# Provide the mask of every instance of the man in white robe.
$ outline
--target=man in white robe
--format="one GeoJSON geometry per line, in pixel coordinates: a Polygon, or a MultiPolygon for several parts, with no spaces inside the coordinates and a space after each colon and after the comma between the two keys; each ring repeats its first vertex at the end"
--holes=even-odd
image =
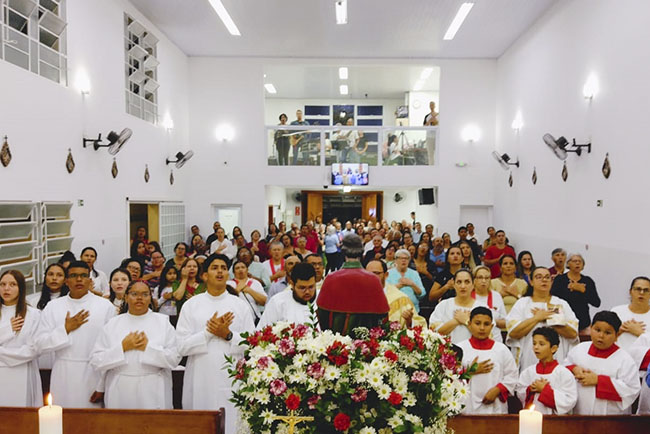
{"type": "Polygon", "coordinates": [[[177,336],[178,350],[181,356],[188,356],[183,385],[183,410],[216,410],[223,406],[226,410],[226,433],[230,434],[235,432],[236,422],[239,416],[233,404],[229,400],[231,396],[231,380],[224,365],[226,356],[237,359],[243,356],[244,348],[240,346],[242,332],[254,332],[254,322],[250,309],[246,303],[236,296],[228,293],[226,289],[229,276],[230,261],[225,255],[213,254],[205,260],[202,277],[207,287],[207,292],[191,297],[182,307],[177,326],[177,336]]]}
{"type": "Polygon", "coordinates": [[[172,375],[171,370],[177,366],[181,358],[177,351],[175,330],[170,323],[167,315],[152,312],[149,308],[151,301],[151,294],[148,286],[143,282],[132,282],[126,290],[125,299],[129,311],[113,318],[105,325],[102,333],[96,343],[92,352],[90,362],[95,369],[106,374],[105,395],[105,408],[138,409],[173,409],[172,390],[172,375]]]}
{"type": "Polygon", "coordinates": [[[629,354],[618,347],[615,343],[622,322],[614,312],[602,311],[594,315],[591,328],[591,336],[592,342],[583,342],[570,351],[564,363],[573,374],[578,382],[578,400],[574,410],[576,414],[589,415],[607,415],[630,414],[632,404],[640,393],[640,385],[637,365],[629,354]]]}
{"type": "Polygon", "coordinates": [[[67,285],[70,290],[69,294],[50,302],[42,312],[38,335],[38,347],[41,352],[55,351],[54,360],[50,383],[50,390],[56,403],[64,407],[81,408],[101,407],[104,389],[104,377],[91,366],[89,362],[91,351],[104,326],[116,313],[115,308],[111,302],[89,292],[91,284],[90,271],[86,262],[75,261],[70,264],[67,274],[67,285]]]}
{"type": "Polygon", "coordinates": [[[316,295],[315,271],[313,266],[307,263],[300,263],[295,265],[291,272],[290,280],[292,284],[291,290],[284,290],[269,300],[266,306],[263,314],[257,328],[262,329],[277,322],[282,321],[299,324],[311,322],[311,315],[309,307],[310,302],[314,304],[314,312],[316,307],[315,305],[316,295]]]}
{"type": "Polygon", "coordinates": [[[493,327],[492,313],[488,307],[480,306],[473,309],[470,315],[469,329],[472,335],[469,339],[457,344],[463,351],[462,365],[468,368],[477,362],[478,368],[471,377],[470,384],[470,392],[465,403],[464,414],[508,414],[507,396],[513,394],[518,377],[518,369],[510,351],[505,345],[490,338],[493,327]]]}

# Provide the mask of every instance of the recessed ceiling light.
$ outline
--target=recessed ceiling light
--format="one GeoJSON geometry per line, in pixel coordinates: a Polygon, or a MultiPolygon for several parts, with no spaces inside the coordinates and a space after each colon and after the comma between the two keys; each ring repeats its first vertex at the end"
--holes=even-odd
{"type": "Polygon", "coordinates": [[[433,71],[433,67],[424,68],[420,75],[420,80],[427,80],[431,75],[433,71]]]}
{"type": "Polygon", "coordinates": [[[278,92],[272,83],[266,83],[264,86],[267,92],[271,94],[275,94],[278,92]]]}
{"type": "Polygon", "coordinates": [[[342,190],[345,193],[350,193],[352,190],[353,189],[349,186],[344,186],[342,190]]]}
{"type": "Polygon", "coordinates": [[[348,85],[342,84],[344,85],[340,85],[340,94],[343,95],[347,95],[348,93],[348,85]]]}
{"type": "Polygon", "coordinates": [[[346,67],[340,67],[339,70],[339,77],[341,80],[345,80],[348,79],[348,68],[346,67]]]}
{"type": "Polygon", "coordinates": [[[452,40],[463,23],[470,11],[473,7],[475,3],[467,2],[461,5],[456,15],[452,21],[443,38],[445,40],[452,40]]]}
{"type": "Polygon", "coordinates": [[[345,24],[347,24],[348,21],[347,16],[347,0],[337,0],[335,3],[336,22],[340,25],[345,24]]]}
{"type": "Polygon", "coordinates": [[[239,30],[226,9],[225,8],[221,0],[209,0],[210,4],[217,13],[231,35],[237,36],[241,36],[239,30]]]}

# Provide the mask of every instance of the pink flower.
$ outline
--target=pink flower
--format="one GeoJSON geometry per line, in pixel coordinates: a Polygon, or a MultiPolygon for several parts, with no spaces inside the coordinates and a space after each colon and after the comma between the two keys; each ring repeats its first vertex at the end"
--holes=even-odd
{"type": "Polygon", "coordinates": [[[271,358],[267,356],[263,356],[265,357],[262,357],[258,360],[257,365],[259,368],[263,370],[267,368],[268,367],[270,362],[271,362],[271,358]]]}
{"type": "Polygon", "coordinates": [[[455,356],[452,354],[446,353],[441,355],[440,360],[444,367],[451,370],[451,369],[455,369],[457,365],[457,360],[455,356]]]}
{"type": "Polygon", "coordinates": [[[316,404],[321,400],[321,397],[318,395],[314,395],[308,399],[307,402],[309,409],[313,410],[316,408],[316,404]]]}
{"type": "Polygon", "coordinates": [[[385,331],[382,328],[378,327],[373,327],[369,332],[370,337],[376,339],[377,339],[384,336],[385,335],[385,331]]]}
{"type": "Polygon", "coordinates": [[[411,381],[415,383],[427,383],[429,379],[429,377],[427,373],[423,371],[414,371],[411,377],[411,381]]]}
{"type": "Polygon", "coordinates": [[[391,331],[397,331],[401,329],[402,328],[400,323],[398,322],[391,322],[389,327],[391,331]]]}
{"type": "Polygon", "coordinates": [[[280,340],[278,344],[278,351],[284,356],[293,355],[295,352],[295,345],[294,343],[291,339],[285,338],[281,340],[280,340]]]}
{"type": "Polygon", "coordinates": [[[311,377],[315,379],[319,379],[323,377],[325,372],[325,370],[321,364],[317,362],[312,364],[307,367],[307,374],[311,377]]]}
{"type": "Polygon", "coordinates": [[[308,326],[304,324],[297,324],[295,328],[292,333],[292,337],[295,338],[301,338],[305,336],[309,330],[308,326]]]}
{"type": "Polygon", "coordinates": [[[271,393],[276,396],[282,395],[287,389],[287,385],[284,381],[280,379],[276,379],[271,382],[269,388],[271,393]]]}
{"type": "Polygon", "coordinates": [[[367,398],[367,390],[363,388],[357,388],[353,394],[351,395],[351,399],[356,402],[362,402],[366,400],[367,398]]]}

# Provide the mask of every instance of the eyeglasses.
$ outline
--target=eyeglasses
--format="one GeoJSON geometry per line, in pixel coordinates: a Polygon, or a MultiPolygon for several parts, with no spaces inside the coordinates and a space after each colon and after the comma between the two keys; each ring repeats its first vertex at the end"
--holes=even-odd
{"type": "Polygon", "coordinates": [[[89,274],[87,273],[82,273],[78,274],[76,273],[72,273],[68,275],[69,278],[74,280],[77,279],[82,278],[80,279],[85,279],[89,277],[89,274]]]}
{"type": "Polygon", "coordinates": [[[641,294],[650,293],[650,288],[633,287],[632,289],[633,291],[641,293],[641,294]]]}
{"type": "Polygon", "coordinates": [[[551,276],[549,275],[534,275],[533,278],[536,279],[540,280],[545,281],[551,280],[551,276]]]}

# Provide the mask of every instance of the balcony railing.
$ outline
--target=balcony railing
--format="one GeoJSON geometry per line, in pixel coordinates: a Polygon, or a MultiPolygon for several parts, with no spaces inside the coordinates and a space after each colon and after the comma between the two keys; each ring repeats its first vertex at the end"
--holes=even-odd
{"type": "Polygon", "coordinates": [[[267,160],[269,166],[287,165],[292,166],[328,166],[334,163],[366,163],[371,166],[412,166],[416,165],[429,166],[436,164],[438,127],[416,127],[314,126],[278,125],[266,127],[267,135],[267,160]]]}

